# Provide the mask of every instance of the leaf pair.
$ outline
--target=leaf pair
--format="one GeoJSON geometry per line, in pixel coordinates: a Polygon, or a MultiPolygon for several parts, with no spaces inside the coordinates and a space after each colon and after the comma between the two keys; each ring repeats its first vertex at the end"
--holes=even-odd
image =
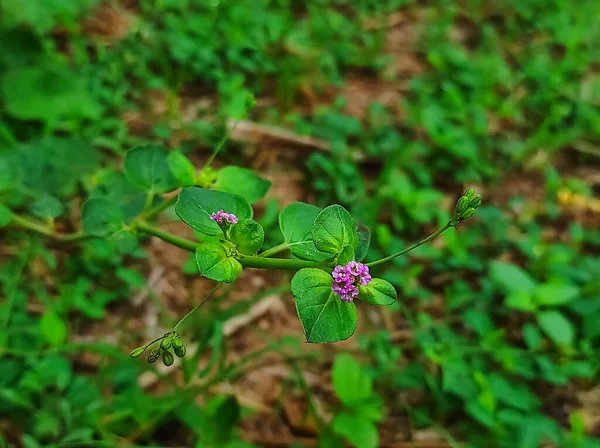
{"type": "MultiPolygon", "coordinates": [[[[344,302],[332,289],[333,280],[331,272],[316,268],[304,268],[297,272],[292,280],[291,287],[298,314],[303,326],[307,342],[316,343],[334,342],[347,339],[354,333],[357,325],[358,317],[355,304],[351,302],[344,302]]],[[[338,264],[345,264],[354,259],[359,242],[358,235],[354,221],[348,212],[338,204],[326,208],[317,215],[311,228],[311,233],[315,248],[320,252],[332,255],[338,264]]],[[[377,305],[389,305],[396,300],[396,292],[392,285],[381,279],[373,279],[368,285],[359,287],[359,298],[369,303],[377,305]]]]}
{"type": "Polygon", "coordinates": [[[253,211],[249,203],[240,196],[223,192],[195,187],[182,189],[175,207],[176,212],[183,222],[204,235],[213,240],[200,245],[196,251],[196,260],[200,273],[210,279],[231,283],[238,277],[242,269],[240,262],[236,258],[236,252],[246,255],[255,255],[262,246],[264,241],[264,231],[261,225],[252,219],[253,211]],[[210,218],[211,214],[221,210],[236,215],[239,221],[230,228],[226,229],[210,218]]]}

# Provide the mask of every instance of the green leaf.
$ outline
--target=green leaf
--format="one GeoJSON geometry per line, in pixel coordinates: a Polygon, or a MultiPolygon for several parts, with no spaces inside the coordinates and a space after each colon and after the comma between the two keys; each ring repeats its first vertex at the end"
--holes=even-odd
{"type": "Polygon", "coordinates": [[[393,304],[397,298],[397,292],[391,283],[379,278],[373,278],[371,282],[365,286],[359,285],[359,299],[360,299],[372,305],[382,305],[387,306],[393,304]]]}
{"type": "Polygon", "coordinates": [[[122,210],[112,202],[99,198],[97,199],[91,199],[85,202],[82,209],[82,225],[84,232],[96,236],[107,236],[121,230],[124,224],[124,214],[122,210]]]}
{"type": "Polygon", "coordinates": [[[265,235],[263,227],[257,222],[251,219],[246,219],[241,221],[240,221],[231,228],[230,235],[231,241],[235,244],[240,252],[247,255],[252,255],[256,254],[263,244],[265,235]]]}
{"type": "Polygon", "coordinates": [[[523,327],[522,331],[523,333],[523,337],[529,349],[534,350],[538,350],[541,346],[542,336],[538,327],[530,323],[526,323],[523,327]]]}
{"type": "Polygon", "coordinates": [[[0,204],[0,228],[4,227],[8,225],[12,222],[13,216],[11,209],[2,204],[0,204]]]}
{"type": "Polygon", "coordinates": [[[170,170],[168,160],[168,153],[165,148],[160,145],[153,144],[135,147],[126,153],[124,168],[127,179],[133,184],[146,191],[160,193],[172,190],[176,187],[177,183],[170,170]]]}
{"type": "Polygon", "coordinates": [[[537,287],[534,293],[535,300],[539,305],[552,306],[559,306],[570,302],[579,296],[579,288],[572,285],[548,284],[542,284],[537,287]]]}
{"type": "Polygon", "coordinates": [[[234,258],[229,255],[225,247],[219,243],[205,243],[198,246],[196,253],[196,262],[200,273],[204,276],[210,279],[227,283],[231,283],[237,279],[242,269],[242,265],[234,258]]]}
{"type": "Polygon", "coordinates": [[[490,276],[492,280],[508,294],[511,293],[533,293],[537,285],[533,278],[526,272],[520,268],[512,264],[500,261],[496,261],[491,264],[490,276]]]}
{"type": "Polygon", "coordinates": [[[251,170],[234,166],[228,166],[218,171],[217,179],[214,185],[215,189],[226,192],[239,195],[252,204],[264,197],[271,185],[270,181],[263,179],[257,175],[251,170]]]}
{"type": "Polygon", "coordinates": [[[54,311],[49,311],[42,316],[39,323],[42,336],[53,346],[58,346],[65,342],[67,330],[64,322],[54,311]]]}
{"type": "Polygon", "coordinates": [[[312,226],[321,209],[315,206],[300,202],[293,202],[283,209],[279,215],[279,225],[286,242],[290,244],[290,250],[293,255],[302,259],[316,261],[322,261],[331,257],[331,255],[318,250],[314,244],[312,237],[312,226]]]}
{"type": "Polygon", "coordinates": [[[372,396],[373,390],[372,381],[365,371],[365,370],[350,354],[340,354],[335,359],[332,371],[332,380],[335,391],[342,402],[349,407],[353,407],[364,401],[369,400],[372,396]]]}
{"type": "Polygon", "coordinates": [[[210,439],[218,446],[223,446],[231,437],[232,431],[236,426],[239,421],[241,414],[240,406],[234,396],[228,396],[222,395],[211,399],[205,407],[205,411],[209,419],[206,430],[210,432],[210,439]]]}
{"type": "Polygon", "coordinates": [[[353,334],[356,328],[358,318],[354,302],[343,302],[331,289],[333,279],[327,272],[314,268],[305,268],[297,272],[292,279],[291,287],[298,314],[304,329],[307,342],[318,343],[336,342],[347,339],[353,334]]]}
{"type": "Polygon", "coordinates": [[[55,218],[62,215],[64,213],[65,209],[62,203],[55,197],[46,193],[45,193],[36,200],[31,206],[30,210],[33,215],[42,220],[54,219],[55,218]]]}
{"type": "Polygon", "coordinates": [[[17,118],[25,120],[40,120],[52,123],[65,118],[81,118],[96,119],[102,112],[100,105],[96,102],[90,93],[86,79],[70,71],[64,65],[56,64],[49,67],[31,67],[12,70],[5,73],[1,80],[1,89],[7,113],[17,118]]]}
{"type": "Polygon", "coordinates": [[[541,328],[547,335],[551,339],[558,345],[563,345],[570,346],[573,344],[575,337],[575,330],[572,323],[561,313],[557,311],[552,310],[541,312],[537,315],[537,321],[541,328]]]}
{"type": "Polygon", "coordinates": [[[537,308],[537,306],[533,299],[533,295],[528,292],[524,292],[514,291],[516,292],[509,293],[504,302],[506,307],[523,311],[535,311],[537,308]]]}
{"type": "Polygon", "coordinates": [[[357,224],[356,227],[358,239],[358,246],[356,250],[356,255],[355,257],[356,261],[362,261],[366,257],[368,250],[370,246],[371,234],[370,229],[366,226],[362,224],[357,224]]]}
{"type": "Polygon", "coordinates": [[[358,237],[354,222],[349,213],[341,205],[331,205],[320,212],[313,223],[312,230],[312,235],[315,246],[321,251],[333,254],[339,254],[345,246],[351,246],[356,251],[358,244],[358,237]]]}
{"type": "Polygon", "coordinates": [[[250,219],[253,215],[253,211],[250,205],[246,200],[239,196],[218,191],[205,189],[197,187],[189,187],[182,190],[179,195],[175,208],[177,214],[181,220],[194,229],[208,236],[223,236],[223,232],[219,226],[215,221],[210,220],[210,215],[215,212],[222,210],[226,212],[235,214],[239,220],[250,219]]]}
{"type": "Polygon", "coordinates": [[[22,179],[23,175],[21,168],[16,156],[13,154],[4,154],[0,156],[0,191],[9,190],[18,187],[22,179]]]}
{"type": "Polygon", "coordinates": [[[336,258],[336,264],[339,265],[345,265],[349,262],[353,260],[354,260],[354,256],[355,252],[353,247],[351,245],[348,245],[344,246],[339,254],[336,258]]]}
{"type": "Polygon", "coordinates": [[[177,182],[177,185],[183,187],[192,186],[195,184],[196,172],[195,168],[191,161],[186,156],[179,152],[171,152],[166,159],[171,173],[177,182]]]}
{"type": "Polygon", "coordinates": [[[376,448],[378,445],[378,435],[377,428],[373,422],[358,417],[358,416],[344,412],[341,412],[334,417],[333,424],[333,428],[334,432],[346,438],[351,444],[357,448],[376,448]]]}

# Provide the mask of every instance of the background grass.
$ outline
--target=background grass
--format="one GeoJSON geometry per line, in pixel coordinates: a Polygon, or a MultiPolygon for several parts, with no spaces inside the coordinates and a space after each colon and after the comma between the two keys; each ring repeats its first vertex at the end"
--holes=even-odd
{"type": "MultiPolygon", "coordinates": [[[[476,187],[485,199],[474,221],[376,272],[397,287],[400,301],[389,310],[365,313],[364,324],[350,342],[317,348],[304,346],[284,274],[245,273],[237,286],[216,298],[187,328],[190,356],[167,372],[127,358],[128,351],[169,327],[211,288],[184,253],[128,234],[109,241],[59,242],[8,225],[0,232],[0,446],[308,446],[315,441],[328,448],[348,441],[356,446],[530,448],[541,446],[584,448],[600,446],[599,340],[600,154],[600,14],[596,0],[415,1],[411,0],[244,0],[121,0],[3,0],[0,9],[0,226],[8,223],[8,208],[66,232],[78,229],[80,204],[88,197],[118,198],[129,216],[135,216],[146,200],[124,180],[121,169],[124,151],[150,140],[184,152],[200,166],[225,133],[231,136],[216,162],[252,167],[275,184],[258,209],[270,245],[278,242],[276,215],[283,205],[298,199],[323,205],[340,202],[373,231],[369,260],[391,253],[446,222],[455,199],[468,187],[476,187]],[[256,97],[257,107],[239,124],[249,93],[256,97]]],[[[163,224],[183,232],[168,212],[163,224]]]]}

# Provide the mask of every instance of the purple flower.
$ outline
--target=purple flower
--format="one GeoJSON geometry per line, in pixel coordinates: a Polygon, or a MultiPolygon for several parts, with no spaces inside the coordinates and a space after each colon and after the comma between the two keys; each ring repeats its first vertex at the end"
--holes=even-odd
{"type": "Polygon", "coordinates": [[[225,223],[231,224],[235,224],[238,223],[238,219],[235,215],[235,214],[226,213],[222,210],[218,210],[220,211],[215,212],[210,215],[210,219],[220,224],[225,223]]]}
{"type": "Polygon", "coordinates": [[[332,273],[333,281],[331,288],[333,292],[339,296],[342,301],[351,302],[358,296],[358,290],[357,285],[367,285],[372,279],[367,266],[359,262],[351,261],[344,266],[340,265],[335,267],[332,273]]]}

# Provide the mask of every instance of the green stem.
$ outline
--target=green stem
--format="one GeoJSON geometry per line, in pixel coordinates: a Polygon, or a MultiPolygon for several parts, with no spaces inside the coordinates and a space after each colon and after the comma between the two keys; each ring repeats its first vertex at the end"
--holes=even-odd
{"type": "Polygon", "coordinates": [[[186,250],[193,252],[196,250],[198,244],[197,243],[184,238],[179,237],[171,233],[162,230],[149,224],[144,221],[139,221],[135,223],[135,228],[143,232],[157,237],[169,243],[186,250]]]}
{"type": "Polygon", "coordinates": [[[220,282],[215,285],[215,286],[208,296],[197,305],[179,320],[172,330],[172,333],[175,333],[182,324],[193,314],[203,306],[206,302],[212,298],[217,289],[224,283],[220,282]]]}
{"type": "Polygon", "coordinates": [[[329,267],[319,262],[296,259],[268,258],[257,256],[243,256],[245,257],[239,259],[239,260],[243,267],[278,270],[298,270],[303,268],[312,267],[316,268],[323,267],[329,267]]]}
{"type": "Polygon", "coordinates": [[[267,250],[266,250],[258,255],[260,257],[268,257],[286,250],[290,247],[288,243],[283,243],[278,245],[277,245],[267,250]]]}
{"type": "MultiPolygon", "coordinates": [[[[201,171],[202,171],[209,167],[212,163],[229,138],[230,132],[231,131],[227,129],[224,135],[215,148],[213,152],[203,167],[201,171]]],[[[235,129],[239,122],[238,120],[232,127],[231,130],[235,129]]]]}
{"type": "Polygon", "coordinates": [[[140,219],[150,219],[157,215],[172,205],[177,201],[178,196],[176,195],[165,200],[161,203],[144,213],[140,217],[140,219]]]}
{"type": "MultiPolygon", "coordinates": [[[[307,267],[330,267],[320,262],[310,261],[295,259],[269,258],[258,256],[240,256],[239,261],[243,267],[277,270],[298,270],[307,267]]],[[[198,243],[182,238],[153,226],[143,221],[138,221],[134,227],[143,232],[157,237],[169,243],[186,250],[194,252],[198,246],[198,243]]]]}
{"type": "Polygon", "coordinates": [[[148,191],[146,195],[146,200],[144,208],[145,211],[148,211],[152,209],[152,205],[155,195],[154,191],[148,191]]]}
{"type": "Polygon", "coordinates": [[[435,238],[445,231],[453,226],[452,221],[449,221],[445,226],[437,230],[437,231],[423,239],[394,254],[388,256],[373,262],[367,263],[367,266],[372,267],[389,261],[395,258],[413,250],[435,238]]]}
{"type": "Polygon", "coordinates": [[[47,226],[39,224],[31,220],[17,215],[12,215],[12,224],[16,225],[22,228],[27,229],[60,241],[77,241],[93,237],[83,232],[79,232],[68,234],[60,233],[47,226]]]}

